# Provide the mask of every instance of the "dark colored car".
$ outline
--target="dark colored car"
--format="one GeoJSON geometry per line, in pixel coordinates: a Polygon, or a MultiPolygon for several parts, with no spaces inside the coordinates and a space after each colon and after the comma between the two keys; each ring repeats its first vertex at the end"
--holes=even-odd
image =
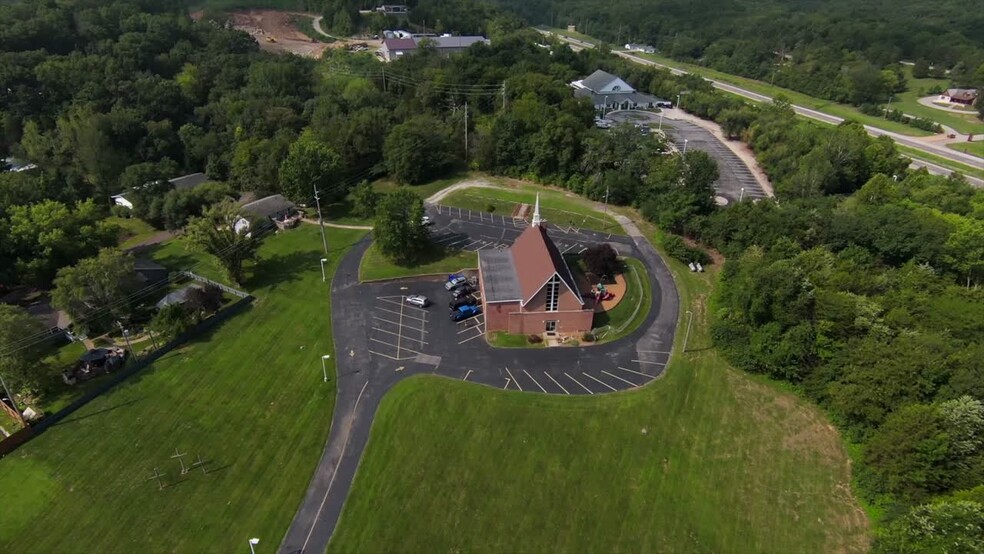
{"type": "Polygon", "coordinates": [[[450,291],[453,298],[461,298],[472,294],[475,290],[471,285],[467,284],[461,284],[454,288],[450,291]]]}
{"type": "Polygon", "coordinates": [[[477,305],[477,300],[473,297],[469,295],[463,297],[452,300],[449,304],[449,309],[454,310],[462,306],[471,305],[477,305]]]}
{"type": "Polygon", "coordinates": [[[481,313],[481,308],[474,305],[465,305],[453,310],[450,315],[451,321],[459,322],[477,315],[481,313]]]}

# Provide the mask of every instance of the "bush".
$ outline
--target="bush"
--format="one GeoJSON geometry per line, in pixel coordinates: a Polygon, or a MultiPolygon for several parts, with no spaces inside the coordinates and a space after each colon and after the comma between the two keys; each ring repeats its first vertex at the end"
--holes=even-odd
{"type": "Polygon", "coordinates": [[[909,121],[909,125],[922,130],[933,132],[942,132],[943,130],[942,126],[931,120],[923,118],[914,118],[909,121]]]}
{"type": "Polygon", "coordinates": [[[110,213],[114,216],[127,219],[131,218],[133,214],[131,210],[122,205],[114,204],[110,209],[110,213]]]}
{"type": "Polygon", "coordinates": [[[612,246],[606,243],[602,243],[591,247],[581,254],[588,272],[600,277],[606,276],[612,278],[622,270],[622,265],[618,258],[617,253],[612,246]]]}
{"type": "Polygon", "coordinates": [[[494,213],[496,210],[496,206],[493,204],[488,204],[486,211],[490,213],[494,213]]]}
{"type": "Polygon", "coordinates": [[[666,235],[663,241],[663,245],[667,253],[672,257],[684,263],[696,262],[705,265],[710,263],[711,259],[707,252],[699,248],[690,246],[685,243],[682,238],[676,235],[666,235]]]}
{"type": "Polygon", "coordinates": [[[527,339],[528,343],[533,344],[538,344],[543,342],[543,337],[537,334],[532,334],[527,337],[527,339]]]}
{"type": "Polygon", "coordinates": [[[868,115],[875,116],[883,116],[883,109],[879,105],[873,104],[863,104],[858,108],[861,113],[868,115]]]}
{"type": "Polygon", "coordinates": [[[595,341],[595,337],[592,332],[584,332],[581,337],[582,342],[593,342],[595,341]]]}

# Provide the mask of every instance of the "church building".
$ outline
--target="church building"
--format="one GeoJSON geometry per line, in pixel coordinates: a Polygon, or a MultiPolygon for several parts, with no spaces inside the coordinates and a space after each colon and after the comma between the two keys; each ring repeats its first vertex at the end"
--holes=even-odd
{"type": "Polygon", "coordinates": [[[537,334],[548,332],[571,334],[588,331],[592,328],[593,308],[587,305],[579,292],[571,270],[558,249],[549,236],[547,227],[539,212],[539,198],[537,195],[532,222],[508,249],[479,251],[479,273],[483,307],[487,331],[505,331],[515,334],[537,334]]]}

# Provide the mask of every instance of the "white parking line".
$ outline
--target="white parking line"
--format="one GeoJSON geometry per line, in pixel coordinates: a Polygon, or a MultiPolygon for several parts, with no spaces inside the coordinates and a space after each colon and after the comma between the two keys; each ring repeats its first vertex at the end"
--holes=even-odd
{"type": "Polygon", "coordinates": [[[581,249],[578,253],[579,254],[581,254],[587,250],[587,247],[585,247],[581,249]]]}
{"type": "Polygon", "coordinates": [[[466,249],[467,249],[481,241],[478,240],[473,240],[467,244],[463,247],[461,248],[466,249]]]}
{"type": "Polygon", "coordinates": [[[395,296],[393,297],[378,297],[377,300],[398,306],[405,310],[410,310],[426,316],[427,310],[422,309],[407,305],[407,304],[401,301],[395,301],[390,298],[399,298],[402,300],[403,296],[395,296]]]}
{"type": "Polygon", "coordinates": [[[529,372],[524,369],[523,372],[540,388],[543,393],[544,393],[548,392],[529,374],[529,372]]]}
{"type": "Polygon", "coordinates": [[[373,330],[393,335],[397,337],[398,341],[397,345],[393,345],[400,349],[400,339],[403,338],[420,343],[421,345],[425,345],[429,343],[422,340],[407,336],[403,336],[402,333],[399,333],[385,330],[377,327],[373,327],[373,330]]]}
{"type": "Polygon", "coordinates": [[[516,381],[514,377],[508,368],[506,367],[505,369],[509,376],[516,385],[519,390],[523,391],[522,387],[519,385],[518,381],[516,381]]]}
{"type": "Polygon", "coordinates": [[[638,350],[638,352],[645,353],[652,353],[665,354],[669,354],[672,352],[665,351],[645,350],[638,350]]]}
{"type": "Polygon", "coordinates": [[[504,390],[507,389],[510,383],[510,378],[506,378],[506,382],[503,388],[504,390]]]}
{"type": "Polygon", "coordinates": [[[634,359],[630,361],[641,363],[656,365],[660,365],[664,366],[667,364],[664,362],[653,362],[651,361],[637,360],[634,359]]]}
{"type": "Polygon", "coordinates": [[[545,375],[555,384],[566,394],[570,394],[567,390],[548,373],[544,372],[545,375]]]}
{"type": "Polygon", "coordinates": [[[424,333],[427,333],[422,326],[420,328],[410,325],[401,325],[397,322],[388,320],[376,315],[372,315],[373,319],[386,323],[395,325],[404,329],[409,329],[415,331],[420,331],[424,333]]]}
{"type": "Polygon", "coordinates": [[[618,390],[608,384],[594,377],[589,374],[582,372],[582,376],[583,375],[603,385],[613,391],[617,391],[618,390]]]}
{"type": "Polygon", "coordinates": [[[469,238],[465,238],[457,240],[456,241],[447,245],[449,247],[454,247],[458,245],[467,241],[472,240],[469,238]]]}
{"type": "Polygon", "coordinates": [[[463,340],[458,343],[459,345],[483,336],[484,332],[479,331],[476,335],[463,340]]]}
{"type": "Polygon", "coordinates": [[[491,246],[492,243],[485,242],[484,244],[477,249],[475,250],[481,250],[487,247],[491,246]]]}
{"type": "Polygon", "coordinates": [[[617,366],[617,368],[627,372],[635,374],[649,378],[652,378],[652,376],[645,373],[640,372],[622,367],[621,366],[617,366]]]}
{"type": "Polygon", "coordinates": [[[634,387],[638,385],[628,380],[608,372],[604,370],[601,370],[602,373],[626,383],[634,387]]]}
{"type": "Polygon", "coordinates": [[[594,394],[595,393],[578,381],[576,379],[565,372],[563,374],[580,386],[586,391],[590,394],[594,394]]]}
{"type": "Polygon", "coordinates": [[[468,370],[462,380],[464,381],[467,380],[468,376],[472,373],[473,370],[468,370]]]}
{"type": "Polygon", "coordinates": [[[394,357],[387,354],[382,353],[373,351],[371,350],[367,350],[372,354],[384,357],[394,361],[398,361],[409,360],[414,359],[414,357],[394,357]]]}
{"type": "MultiPolygon", "coordinates": [[[[399,314],[400,312],[395,311],[380,307],[377,307],[378,310],[394,314],[399,314]]],[[[405,317],[413,319],[420,321],[426,321],[426,319],[404,314],[404,318],[405,317]]]]}

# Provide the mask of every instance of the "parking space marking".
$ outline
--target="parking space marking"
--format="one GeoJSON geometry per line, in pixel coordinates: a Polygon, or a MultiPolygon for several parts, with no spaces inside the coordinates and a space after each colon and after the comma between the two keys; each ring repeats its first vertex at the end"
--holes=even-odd
{"type": "Polygon", "coordinates": [[[401,348],[400,343],[400,339],[403,338],[417,342],[423,345],[429,344],[422,340],[407,336],[405,336],[401,333],[390,331],[385,330],[377,327],[373,327],[373,330],[392,335],[397,337],[397,344],[391,346],[395,346],[399,349],[401,348]]]}
{"type": "Polygon", "coordinates": [[[573,249],[578,245],[576,244],[572,244],[572,245],[568,247],[561,252],[563,254],[565,254],[569,251],[573,249]]]}
{"type": "Polygon", "coordinates": [[[548,373],[544,372],[545,375],[555,384],[566,394],[569,395],[570,393],[557,381],[548,373]]]}
{"type": "Polygon", "coordinates": [[[645,350],[638,350],[638,352],[645,353],[650,353],[667,354],[671,354],[671,352],[665,351],[645,350]]]}
{"type": "Polygon", "coordinates": [[[462,380],[464,381],[467,380],[467,379],[472,372],[474,370],[468,370],[462,380]]]}
{"type": "Polygon", "coordinates": [[[510,378],[516,384],[517,388],[521,391],[523,391],[522,387],[519,385],[518,381],[515,380],[515,378],[507,367],[505,369],[510,378]]]}
{"type": "MultiPolygon", "coordinates": [[[[378,339],[374,337],[370,337],[370,340],[378,343],[386,345],[392,347],[397,348],[397,357],[400,353],[400,350],[417,354],[421,353],[403,346],[399,346],[399,347],[395,344],[378,339]]],[[[405,359],[403,358],[395,358],[398,359],[405,359]]]]}
{"type": "Polygon", "coordinates": [[[601,372],[613,378],[617,379],[630,385],[634,387],[639,386],[634,383],[628,380],[608,372],[604,370],[601,370],[601,372]]]}
{"type": "Polygon", "coordinates": [[[652,376],[648,374],[629,369],[619,366],[617,366],[617,369],[649,378],[652,378],[652,376]]]}
{"type": "Polygon", "coordinates": [[[367,350],[372,354],[373,354],[387,358],[391,360],[396,361],[409,360],[415,358],[413,357],[399,358],[391,356],[387,354],[382,353],[373,351],[374,350],[367,350]]]}
{"type": "Polygon", "coordinates": [[[511,381],[510,378],[506,378],[506,382],[503,388],[504,390],[507,389],[511,381]]]}
{"type": "Polygon", "coordinates": [[[481,332],[480,332],[476,334],[476,335],[463,340],[458,343],[459,345],[464,344],[464,343],[475,339],[481,337],[485,333],[481,332]]]}
{"type": "Polygon", "coordinates": [[[590,394],[594,394],[595,393],[578,381],[576,379],[565,372],[563,374],[580,386],[586,391],[590,394]]]}
{"type": "MultiPolygon", "coordinates": [[[[393,314],[399,314],[400,312],[395,311],[380,307],[377,307],[378,310],[386,312],[393,314]]],[[[427,320],[424,318],[420,318],[413,316],[405,314],[404,313],[404,317],[410,318],[413,319],[424,322],[427,320]]]]}
{"type": "Polygon", "coordinates": [[[630,361],[640,363],[656,365],[660,365],[665,366],[667,362],[656,362],[641,360],[636,360],[634,359],[630,361]]]}
{"type": "Polygon", "coordinates": [[[543,393],[544,393],[548,392],[531,376],[529,372],[524,369],[523,372],[540,388],[543,393]]]}
{"type": "Polygon", "coordinates": [[[386,323],[390,324],[395,325],[402,328],[411,329],[415,331],[419,331],[423,333],[427,333],[423,326],[419,328],[411,325],[401,324],[394,321],[388,320],[376,315],[372,315],[373,319],[386,323]]]}
{"type": "Polygon", "coordinates": [[[585,247],[581,249],[578,253],[578,254],[582,254],[584,252],[589,248],[585,247]]]}
{"type": "Polygon", "coordinates": [[[613,391],[617,391],[617,389],[606,383],[584,372],[581,374],[599,383],[613,391]]]}

